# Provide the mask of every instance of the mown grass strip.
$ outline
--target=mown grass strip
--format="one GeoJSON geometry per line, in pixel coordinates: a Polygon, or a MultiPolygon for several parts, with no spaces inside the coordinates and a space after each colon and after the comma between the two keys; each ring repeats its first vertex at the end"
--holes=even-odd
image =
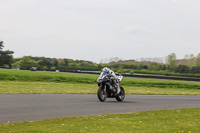
{"type": "MultiPolygon", "coordinates": [[[[95,85],[98,77],[99,75],[80,74],[74,73],[65,73],[61,72],[57,73],[55,72],[35,71],[15,70],[0,69],[0,81],[14,81],[33,82],[47,82],[66,83],[76,83],[87,84],[91,84],[95,85]]],[[[199,82],[182,81],[166,80],[153,79],[131,78],[127,78],[125,77],[123,81],[121,83],[122,86],[127,86],[142,87],[171,88],[179,88],[196,89],[200,89],[200,85],[199,82]]]]}
{"type": "Polygon", "coordinates": [[[114,114],[94,116],[76,117],[63,118],[49,119],[37,121],[22,122],[16,123],[8,123],[0,124],[0,132],[5,133],[11,132],[18,133],[31,133],[36,132],[47,133],[51,133],[55,132],[60,133],[73,133],[84,132],[91,133],[95,132],[100,133],[104,132],[109,133],[114,133],[118,132],[123,133],[133,133],[131,132],[138,133],[176,133],[180,132],[189,133],[200,133],[200,108],[194,108],[192,109],[180,109],[166,110],[148,111],[135,113],[123,114],[114,114]]]}
{"type": "MultiPolygon", "coordinates": [[[[96,94],[97,92],[98,86],[94,84],[89,84],[71,83],[64,83],[44,82],[31,82],[11,81],[0,81],[0,94],[96,94]]],[[[136,94],[155,95],[200,95],[200,90],[198,89],[177,88],[167,88],[147,87],[143,87],[127,86],[123,86],[125,90],[126,94],[136,94]]]]}

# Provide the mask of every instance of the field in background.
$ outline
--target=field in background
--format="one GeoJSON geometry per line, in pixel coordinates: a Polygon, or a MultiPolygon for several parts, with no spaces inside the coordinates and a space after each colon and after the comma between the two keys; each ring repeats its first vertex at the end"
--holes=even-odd
{"type": "MultiPolygon", "coordinates": [[[[96,94],[97,89],[98,87],[96,81],[99,75],[81,74],[74,73],[58,72],[35,71],[15,70],[0,69],[0,94],[96,94]]],[[[133,78],[129,78],[125,77],[121,83],[121,85],[125,88],[126,94],[153,94],[176,95],[200,95],[200,82],[183,81],[167,80],[155,79],[133,78]]]]}
{"type": "Polygon", "coordinates": [[[78,132],[105,132],[109,133],[120,132],[127,133],[131,132],[138,133],[177,133],[181,132],[188,133],[200,133],[200,108],[195,108],[193,109],[179,109],[167,110],[147,111],[135,113],[123,114],[114,114],[94,116],[76,117],[49,119],[37,121],[22,122],[16,123],[8,123],[0,124],[0,132],[30,133],[37,132],[60,132],[58,133],[65,132],[71,133],[78,132]]]}

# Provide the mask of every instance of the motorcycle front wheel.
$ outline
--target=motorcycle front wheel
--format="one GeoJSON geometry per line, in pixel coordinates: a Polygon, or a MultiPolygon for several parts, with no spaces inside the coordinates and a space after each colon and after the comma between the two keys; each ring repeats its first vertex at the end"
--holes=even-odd
{"type": "Polygon", "coordinates": [[[125,97],[125,92],[123,87],[121,85],[120,88],[120,92],[121,93],[117,94],[116,99],[118,101],[123,101],[125,97]]]}
{"type": "Polygon", "coordinates": [[[98,99],[102,102],[104,102],[106,99],[108,95],[107,91],[103,89],[100,87],[97,92],[98,99]]]}

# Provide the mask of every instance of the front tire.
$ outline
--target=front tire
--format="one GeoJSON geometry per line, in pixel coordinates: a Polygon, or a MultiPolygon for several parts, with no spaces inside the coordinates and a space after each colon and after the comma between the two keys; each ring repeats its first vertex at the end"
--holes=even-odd
{"type": "Polygon", "coordinates": [[[125,92],[123,87],[121,85],[120,87],[120,93],[116,95],[116,100],[119,101],[123,101],[125,97],[125,92]]]}
{"type": "Polygon", "coordinates": [[[102,102],[104,102],[106,99],[108,95],[107,91],[106,90],[104,91],[105,90],[100,87],[97,92],[98,99],[102,102]]]}

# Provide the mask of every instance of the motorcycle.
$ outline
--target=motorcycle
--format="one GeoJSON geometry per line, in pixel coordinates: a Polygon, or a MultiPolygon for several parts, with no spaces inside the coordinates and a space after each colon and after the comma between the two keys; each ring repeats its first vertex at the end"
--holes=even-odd
{"type": "MultiPolygon", "coordinates": [[[[97,82],[99,87],[97,92],[97,96],[100,101],[103,102],[108,98],[114,98],[118,101],[123,101],[125,97],[125,92],[123,87],[121,85],[120,87],[120,91],[118,95],[117,92],[117,87],[115,83],[114,85],[114,83],[108,76],[103,74],[103,72],[102,72],[97,80],[97,82]]],[[[123,77],[124,76],[120,75],[118,76],[117,77],[117,83],[121,82],[123,78],[123,77]]]]}

